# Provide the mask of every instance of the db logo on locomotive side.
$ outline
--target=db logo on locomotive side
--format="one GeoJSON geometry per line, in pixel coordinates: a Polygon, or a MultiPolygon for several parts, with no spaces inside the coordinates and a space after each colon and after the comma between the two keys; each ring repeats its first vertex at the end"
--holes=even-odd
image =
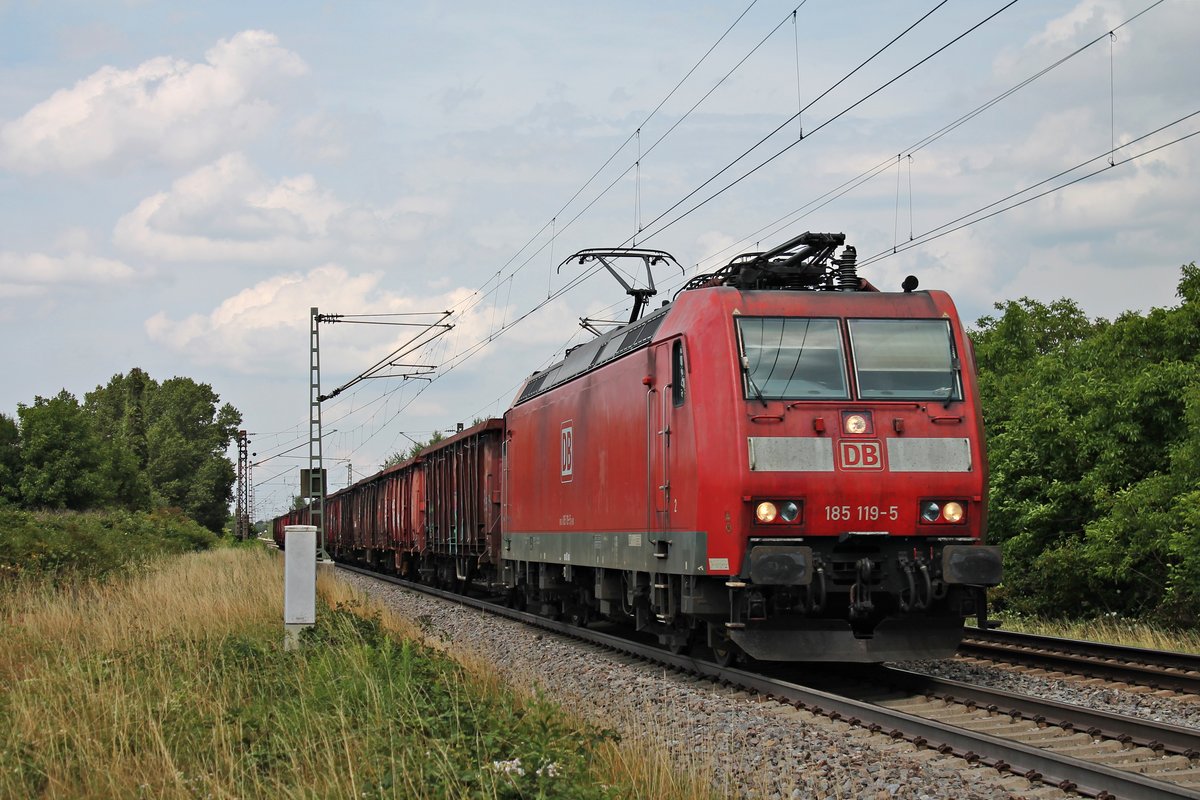
{"type": "Polygon", "coordinates": [[[842,440],[839,449],[842,470],[883,470],[880,441],[876,440],[856,440],[852,441],[842,440]]]}
{"type": "Polygon", "coordinates": [[[561,464],[561,479],[562,483],[571,482],[573,475],[573,428],[572,421],[568,420],[562,424],[560,444],[561,464]]]}

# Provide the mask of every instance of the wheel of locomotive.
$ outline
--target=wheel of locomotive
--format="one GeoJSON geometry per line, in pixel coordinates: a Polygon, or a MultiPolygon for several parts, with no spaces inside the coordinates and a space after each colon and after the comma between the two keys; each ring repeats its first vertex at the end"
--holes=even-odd
{"type": "Polygon", "coordinates": [[[731,667],[738,661],[741,654],[740,648],[730,639],[723,623],[709,623],[709,636],[711,643],[711,649],[714,662],[723,667],[731,667]]]}
{"type": "Polygon", "coordinates": [[[666,647],[670,653],[677,655],[681,655],[690,652],[695,639],[695,627],[690,623],[677,624],[675,627],[674,635],[667,637],[666,647]]]}

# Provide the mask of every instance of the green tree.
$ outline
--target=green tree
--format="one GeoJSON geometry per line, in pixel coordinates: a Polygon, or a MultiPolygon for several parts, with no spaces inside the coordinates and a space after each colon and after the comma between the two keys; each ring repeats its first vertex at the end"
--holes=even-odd
{"type": "Polygon", "coordinates": [[[0,506],[7,504],[18,504],[20,500],[19,483],[21,472],[20,433],[16,422],[13,418],[0,413],[0,506]]]}
{"type": "Polygon", "coordinates": [[[73,395],[64,389],[57,395],[48,399],[37,396],[32,406],[18,405],[20,425],[22,465],[19,486],[23,501],[26,507],[79,510],[104,505],[111,490],[103,481],[102,470],[106,457],[92,418],[82,409],[73,395]]]}
{"type": "Polygon", "coordinates": [[[189,378],[174,377],[157,386],[148,386],[146,405],[147,468],[155,504],[177,507],[211,530],[219,532],[226,519],[236,477],[234,466],[225,454],[241,423],[241,414],[228,403],[218,406],[219,398],[210,385],[197,383],[189,378]]]}
{"type": "Polygon", "coordinates": [[[991,537],[1005,547],[1007,577],[999,598],[1019,609],[1041,613],[1085,613],[1160,614],[1181,622],[1180,609],[1193,608],[1200,597],[1197,499],[1200,374],[1200,278],[1193,264],[1182,269],[1178,307],[1122,316],[1112,322],[1088,320],[1070,300],[1044,305],[1027,299],[996,306],[1001,315],[983,318],[974,334],[991,465],[991,537]]]}
{"type": "Polygon", "coordinates": [[[144,470],[148,462],[148,446],[146,426],[146,400],[148,393],[158,385],[140,368],[132,368],[127,375],[121,374],[114,375],[105,387],[98,386],[86,395],[84,406],[96,417],[98,428],[106,437],[119,441],[132,455],[139,470],[144,470]]]}
{"type": "MultiPolygon", "coordinates": [[[[412,445],[406,450],[399,450],[394,452],[386,458],[381,467],[384,469],[417,457],[423,449],[444,440],[446,438],[442,431],[436,430],[432,432],[430,439],[424,442],[417,441],[413,441],[412,445]]],[[[475,424],[483,420],[476,419],[475,424]]]]}

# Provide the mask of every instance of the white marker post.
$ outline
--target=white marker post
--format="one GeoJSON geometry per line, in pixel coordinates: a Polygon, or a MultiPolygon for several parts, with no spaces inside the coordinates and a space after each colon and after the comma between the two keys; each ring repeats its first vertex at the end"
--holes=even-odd
{"type": "Polygon", "coordinates": [[[317,527],[309,525],[285,526],[284,622],[285,632],[285,650],[298,649],[300,631],[315,624],[316,577],[316,541],[317,527]]]}

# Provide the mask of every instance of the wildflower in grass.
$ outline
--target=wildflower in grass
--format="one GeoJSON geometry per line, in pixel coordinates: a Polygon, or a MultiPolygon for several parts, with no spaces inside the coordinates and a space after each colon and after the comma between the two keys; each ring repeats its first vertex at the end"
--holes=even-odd
{"type": "Polygon", "coordinates": [[[536,772],[537,776],[553,778],[559,776],[559,769],[556,762],[550,762],[537,769],[536,772]]]}
{"type": "Polygon", "coordinates": [[[525,776],[525,772],[519,757],[508,761],[493,761],[491,767],[493,771],[507,775],[525,776]]]}

